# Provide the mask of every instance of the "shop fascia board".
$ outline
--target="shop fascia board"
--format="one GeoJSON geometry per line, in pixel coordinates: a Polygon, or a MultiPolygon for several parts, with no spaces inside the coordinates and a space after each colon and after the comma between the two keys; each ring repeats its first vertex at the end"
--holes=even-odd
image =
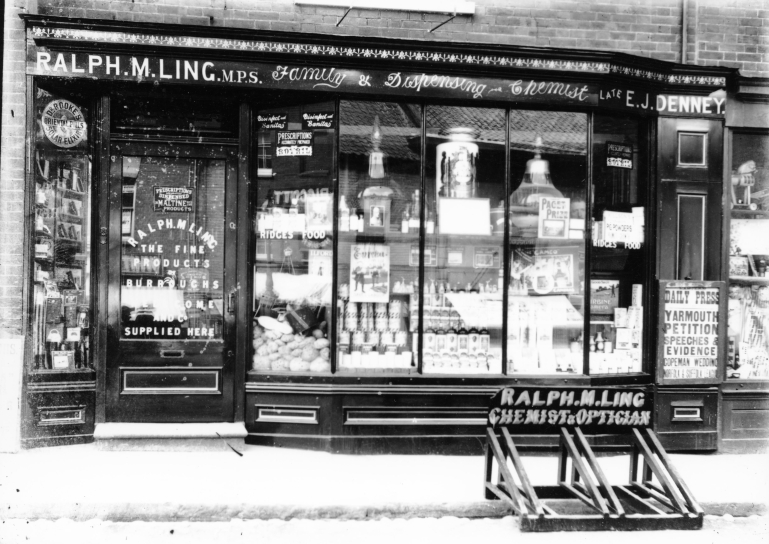
{"type": "Polygon", "coordinates": [[[203,58],[220,57],[269,60],[310,60],[317,65],[348,66],[375,62],[384,66],[442,73],[477,73],[510,77],[512,71],[526,76],[590,79],[610,79],[624,84],[637,83],[671,90],[697,94],[725,86],[734,80],[738,70],[731,68],[684,65],[618,52],[459,42],[425,41],[396,38],[363,38],[354,36],[250,30],[157,23],[138,23],[122,21],[73,19],[65,17],[21,14],[28,27],[42,29],[44,34],[30,36],[38,45],[54,44],[58,47],[75,50],[94,49],[116,51],[171,51],[203,58]],[[155,41],[135,37],[160,37],[155,41]],[[268,44],[264,49],[259,49],[259,43],[268,44]],[[240,41],[250,45],[242,48],[240,41]],[[276,45],[284,46],[278,52],[276,45]]]}

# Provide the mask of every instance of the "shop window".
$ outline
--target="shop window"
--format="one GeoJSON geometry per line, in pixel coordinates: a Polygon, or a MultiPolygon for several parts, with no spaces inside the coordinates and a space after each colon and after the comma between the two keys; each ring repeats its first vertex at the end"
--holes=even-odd
{"type": "Polygon", "coordinates": [[[510,265],[508,293],[507,338],[508,373],[523,374],[579,374],[583,373],[585,260],[587,181],[587,116],[579,113],[528,111],[510,111],[510,265]]]}
{"type": "Polygon", "coordinates": [[[91,162],[87,151],[88,139],[88,111],[82,99],[66,97],[36,86],[34,112],[37,129],[34,134],[33,164],[34,188],[34,280],[31,372],[76,372],[94,370],[94,363],[91,347],[91,179],[91,162]]]}
{"type": "Polygon", "coordinates": [[[422,290],[424,299],[423,372],[427,374],[502,374],[502,308],[504,257],[505,154],[506,115],[503,109],[427,106],[425,111],[427,140],[426,147],[424,273],[425,283],[422,290]]]}
{"type": "Polygon", "coordinates": [[[707,167],[707,134],[701,133],[678,132],[678,166],[687,167],[707,167]]]}
{"type": "Polygon", "coordinates": [[[408,104],[380,102],[356,102],[343,100],[340,104],[340,146],[338,227],[339,233],[337,278],[338,372],[377,372],[416,373],[418,364],[420,230],[422,207],[420,195],[422,118],[421,108],[408,104]]]}
{"type": "Polygon", "coordinates": [[[639,145],[639,121],[596,114],[594,118],[593,141],[593,184],[590,282],[590,312],[589,329],[586,335],[590,374],[617,374],[641,372],[643,357],[643,341],[645,270],[644,264],[646,183],[641,171],[642,163],[639,145]]]}
{"type": "Polygon", "coordinates": [[[258,173],[256,217],[254,223],[257,241],[254,283],[253,369],[258,372],[331,373],[330,336],[332,329],[332,282],[334,266],[333,229],[335,140],[337,115],[333,101],[315,104],[294,105],[257,111],[258,173]]]}
{"type": "Polygon", "coordinates": [[[756,134],[737,134],[732,135],[732,164],[730,198],[729,282],[727,379],[769,379],[769,277],[766,272],[769,261],[769,148],[769,136],[756,134]]]}

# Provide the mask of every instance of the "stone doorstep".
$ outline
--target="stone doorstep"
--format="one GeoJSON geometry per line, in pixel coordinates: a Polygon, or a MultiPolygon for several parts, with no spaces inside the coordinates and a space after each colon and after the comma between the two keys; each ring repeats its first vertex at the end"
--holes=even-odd
{"type": "Polygon", "coordinates": [[[197,423],[175,424],[153,423],[118,423],[97,423],[94,434],[94,438],[97,448],[102,451],[224,451],[245,446],[246,429],[243,422],[233,423],[197,423]]]}

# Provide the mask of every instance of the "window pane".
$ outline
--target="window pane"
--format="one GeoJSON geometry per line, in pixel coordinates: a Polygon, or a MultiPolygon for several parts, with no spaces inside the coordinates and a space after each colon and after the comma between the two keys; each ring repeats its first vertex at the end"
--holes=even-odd
{"type": "Polygon", "coordinates": [[[91,290],[91,248],[90,243],[91,221],[91,162],[87,153],[88,113],[79,99],[71,101],[37,87],[35,103],[35,117],[41,125],[34,137],[33,173],[35,181],[34,260],[34,288],[33,355],[30,368],[32,372],[59,371],[89,371],[94,369],[90,340],[91,290]]]}
{"type": "Polygon", "coordinates": [[[336,123],[334,102],[314,104],[288,105],[257,111],[258,149],[257,172],[257,207],[255,223],[257,243],[254,283],[256,321],[253,331],[253,371],[331,373],[329,333],[331,329],[331,303],[333,268],[333,187],[336,123]]]}
{"type": "Polygon", "coordinates": [[[643,344],[643,292],[646,286],[644,270],[645,214],[644,201],[647,186],[644,178],[639,174],[641,162],[639,151],[639,122],[632,119],[595,115],[594,120],[593,151],[594,197],[592,209],[594,229],[592,236],[590,289],[590,328],[588,336],[589,366],[591,374],[607,374],[640,372],[642,368],[643,344]]]}
{"type": "Polygon", "coordinates": [[[679,165],[691,165],[706,166],[706,134],[678,133],[679,157],[679,165]]]}
{"type": "Polygon", "coordinates": [[[510,208],[510,242],[511,264],[508,304],[507,356],[509,373],[542,374],[567,373],[582,373],[583,363],[584,291],[586,174],[586,115],[577,113],[528,111],[511,111],[510,120],[511,185],[510,208]]]}
{"type": "Polygon", "coordinates": [[[424,324],[424,352],[423,373],[430,374],[502,374],[502,292],[504,219],[505,131],[505,111],[497,109],[427,106],[426,111],[427,126],[425,247],[424,324]]]}
{"type": "Polygon", "coordinates": [[[769,277],[766,272],[769,261],[769,158],[769,136],[736,133],[733,137],[733,146],[731,185],[731,220],[729,254],[728,346],[727,369],[727,379],[769,379],[769,277]]]}
{"type": "Polygon", "coordinates": [[[421,110],[418,106],[394,103],[342,101],[340,105],[340,180],[338,266],[338,372],[382,372],[415,373],[417,368],[418,294],[419,268],[419,190],[421,183],[421,110]]]}

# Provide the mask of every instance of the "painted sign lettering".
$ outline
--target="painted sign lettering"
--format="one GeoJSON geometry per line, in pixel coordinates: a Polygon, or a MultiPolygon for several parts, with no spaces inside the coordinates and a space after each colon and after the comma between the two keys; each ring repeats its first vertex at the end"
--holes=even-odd
{"type": "MultiPolygon", "coordinates": [[[[591,83],[567,83],[545,80],[506,80],[490,78],[376,70],[365,71],[328,67],[296,66],[221,60],[198,60],[150,56],[142,57],[120,54],[102,54],[79,52],[57,52],[43,48],[29,47],[27,74],[60,77],[90,78],[145,82],[219,85],[262,88],[339,91],[375,94],[386,92],[408,96],[420,95],[451,98],[461,97],[476,100],[507,100],[513,102],[576,104],[594,105],[598,103],[598,87],[591,83]]],[[[308,119],[303,120],[303,129],[326,128],[326,124],[335,122],[331,113],[324,119],[311,112],[308,119]]]]}
{"type": "Polygon", "coordinates": [[[530,434],[555,434],[559,427],[570,427],[579,426],[584,432],[618,434],[627,433],[634,428],[645,428],[651,426],[653,404],[650,393],[640,389],[621,389],[586,387],[507,387],[498,392],[492,399],[489,407],[487,424],[493,428],[506,427],[513,433],[530,434]]]}
{"type": "Polygon", "coordinates": [[[302,130],[327,129],[333,129],[335,126],[335,114],[332,112],[307,112],[302,114],[302,130]]]}
{"type": "Polygon", "coordinates": [[[268,114],[257,114],[257,130],[272,130],[270,129],[285,130],[287,127],[288,113],[270,113],[268,114]]]}
{"type": "Polygon", "coordinates": [[[699,96],[677,95],[657,95],[656,108],[659,112],[673,114],[715,115],[720,116],[725,115],[726,100],[726,96],[699,96]]]}

